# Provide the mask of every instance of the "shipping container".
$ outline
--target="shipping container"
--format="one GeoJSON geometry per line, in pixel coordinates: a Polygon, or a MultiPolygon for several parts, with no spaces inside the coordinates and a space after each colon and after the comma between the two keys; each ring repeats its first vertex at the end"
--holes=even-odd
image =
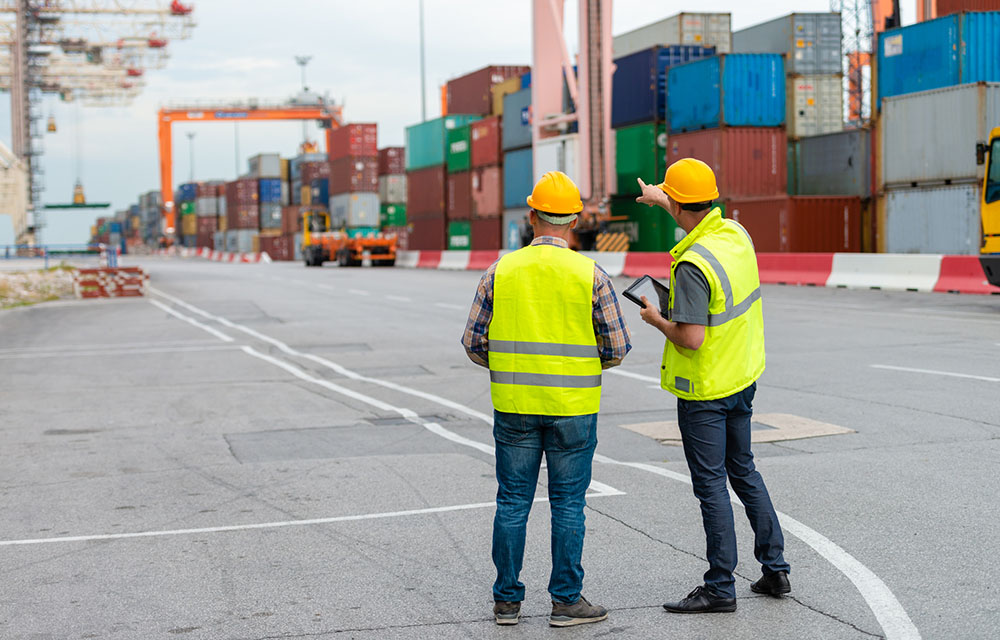
{"type": "Polygon", "coordinates": [[[192,202],[196,200],[199,183],[185,183],[179,185],[175,193],[175,202],[192,202]]]}
{"type": "Polygon", "coordinates": [[[785,76],[782,56],[774,54],[729,54],[671,67],[668,72],[668,103],[671,134],[726,125],[733,126],[776,127],[785,123],[785,76]]]}
{"type": "Polygon", "coordinates": [[[501,232],[503,236],[502,240],[503,244],[502,248],[506,250],[516,250],[530,243],[529,237],[533,235],[533,231],[528,223],[529,208],[516,208],[514,209],[506,209],[503,214],[501,232]]]}
{"type": "Polygon", "coordinates": [[[496,116],[501,116],[503,112],[503,98],[507,95],[518,91],[525,87],[522,86],[522,77],[511,77],[491,88],[491,115],[496,116]]]}
{"type": "Polygon", "coordinates": [[[996,11],[1000,10],[1000,0],[935,0],[935,12],[938,17],[945,16],[965,11],[972,12],[981,12],[996,11]]]}
{"type": "Polygon", "coordinates": [[[294,253],[293,260],[297,262],[303,261],[302,245],[303,245],[304,236],[303,232],[299,232],[293,235],[293,249],[294,253]]]}
{"type": "Polygon", "coordinates": [[[447,165],[449,173],[468,171],[471,167],[470,125],[454,127],[447,134],[448,153],[447,154],[447,165]]]}
{"type": "Polygon", "coordinates": [[[853,129],[836,133],[804,138],[789,142],[789,175],[793,177],[787,189],[794,195],[851,195],[866,198],[871,194],[870,162],[871,158],[870,133],[867,129],[853,129]]]}
{"type": "Polygon", "coordinates": [[[525,66],[488,66],[447,82],[446,88],[448,113],[459,113],[476,114],[485,116],[490,114],[492,103],[492,88],[510,78],[516,78],[529,71],[531,67],[525,66]]]}
{"type": "Polygon", "coordinates": [[[472,170],[471,188],[472,192],[472,205],[471,210],[473,218],[497,218],[502,214],[503,205],[502,170],[498,165],[488,167],[480,167],[472,170]]]}
{"type": "Polygon", "coordinates": [[[185,216],[192,216],[196,215],[196,203],[193,201],[184,201],[179,203],[179,211],[182,217],[185,216]]]}
{"type": "Polygon", "coordinates": [[[971,184],[916,188],[893,189],[886,191],[885,249],[891,253],[932,253],[963,255],[978,254],[981,242],[980,217],[981,184],[971,184]]]}
{"type": "Polygon", "coordinates": [[[490,117],[470,125],[471,163],[472,168],[497,165],[502,161],[501,150],[500,117],[490,117]]]}
{"type": "Polygon", "coordinates": [[[515,209],[525,207],[526,198],[531,194],[535,182],[533,176],[533,148],[529,148],[509,151],[504,154],[503,186],[504,197],[503,202],[505,208],[515,209]]]}
{"type": "Polygon", "coordinates": [[[447,248],[450,250],[471,250],[471,233],[470,222],[466,220],[448,221],[448,241],[447,248]]]}
{"type": "Polygon", "coordinates": [[[329,160],[332,162],[347,157],[377,157],[378,153],[377,144],[377,123],[354,123],[344,125],[334,130],[330,134],[329,160]]]}
{"type": "Polygon", "coordinates": [[[208,196],[198,196],[195,202],[195,210],[198,216],[218,215],[218,197],[214,195],[208,196]]]}
{"type": "Polygon", "coordinates": [[[1000,82],[1000,56],[996,53],[1000,38],[1000,12],[957,14],[883,32],[878,37],[878,95],[880,109],[884,98],[981,81],[1000,82]]]}
{"type": "Polygon", "coordinates": [[[226,184],[226,210],[225,214],[227,230],[251,229],[255,230],[259,228],[259,210],[258,206],[259,194],[259,187],[257,178],[241,178],[235,181],[226,184]]]}
{"type": "Polygon", "coordinates": [[[305,204],[327,203],[331,194],[330,189],[329,178],[318,178],[311,181],[309,188],[309,195],[305,204]]]}
{"type": "Polygon", "coordinates": [[[407,199],[407,191],[406,174],[399,175],[385,175],[379,176],[379,197],[381,202],[386,203],[405,203],[407,199]]]}
{"type": "Polygon", "coordinates": [[[622,34],[613,38],[613,55],[616,59],[654,46],[671,45],[694,45],[714,47],[720,53],[732,52],[731,17],[729,13],[681,13],[676,15],[622,34]]]}
{"type": "Polygon", "coordinates": [[[376,228],[379,224],[380,207],[377,193],[346,193],[330,196],[329,212],[331,217],[331,227],[335,229],[367,226],[376,228]]]}
{"type": "Polygon", "coordinates": [[[259,209],[259,229],[264,230],[280,230],[282,226],[282,206],[280,202],[262,202],[258,205],[259,209]]]}
{"type": "Polygon", "coordinates": [[[405,161],[405,147],[386,147],[378,151],[378,171],[380,176],[387,175],[397,175],[405,173],[406,168],[405,161]]]}
{"type": "Polygon", "coordinates": [[[406,128],[406,170],[410,171],[445,164],[447,147],[446,142],[447,132],[456,127],[465,125],[480,119],[479,115],[449,115],[444,117],[426,121],[406,128]]]}
{"type": "Polygon", "coordinates": [[[657,184],[662,180],[666,170],[666,157],[667,137],[665,124],[644,123],[620,128],[615,131],[617,190],[618,194],[642,194],[636,178],[640,178],[648,184],[657,184]]]}
{"type": "Polygon", "coordinates": [[[280,179],[264,178],[258,180],[258,203],[280,203],[281,199],[281,183],[280,179]]]}
{"type": "Polygon", "coordinates": [[[226,232],[226,251],[237,253],[252,253],[254,244],[259,232],[255,229],[232,229],[226,232]]]}
{"type": "Polygon", "coordinates": [[[309,154],[302,154],[290,160],[289,169],[289,176],[291,181],[300,180],[302,177],[303,166],[307,164],[320,164],[329,166],[329,158],[327,154],[323,153],[311,153],[309,154]]]}
{"type": "Polygon", "coordinates": [[[396,247],[398,251],[406,251],[410,249],[409,240],[410,230],[408,226],[389,226],[381,228],[382,234],[386,237],[395,237],[396,241],[396,247]]]}
{"type": "Polygon", "coordinates": [[[853,196],[786,196],[770,198],[726,199],[726,209],[729,216],[746,228],[752,239],[756,251],[761,253],[778,252],[859,252],[861,248],[861,199],[853,196]]]}
{"type": "Polygon", "coordinates": [[[1000,125],[1000,83],[976,83],[884,99],[881,123],[882,184],[889,186],[911,186],[916,184],[952,181],[981,181],[984,175],[984,165],[977,165],[976,144],[987,141],[992,128],[1000,125]]]}
{"type": "Polygon", "coordinates": [[[282,219],[281,229],[284,234],[293,234],[302,230],[302,212],[306,207],[298,205],[291,205],[282,207],[281,215],[282,219]]]}
{"type": "Polygon", "coordinates": [[[445,166],[441,165],[414,171],[407,171],[407,213],[413,217],[421,217],[426,214],[444,216],[446,208],[447,187],[445,166]]]}
{"type": "Polygon", "coordinates": [[[376,156],[365,157],[348,156],[337,159],[331,162],[329,184],[329,190],[331,195],[362,192],[377,193],[378,189],[378,161],[376,156]]]}
{"type": "Polygon", "coordinates": [[[844,128],[843,79],[841,75],[817,75],[791,76],[787,78],[787,129],[789,138],[796,138],[838,132],[844,128]]]}
{"type": "Polygon", "coordinates": [[[214,250],[219,251],[226,251],[226,240],[227,232],[223,230],[220,230],[213,233],[213,246],[214,250]]]}
{"type": "Polygon", "coordinates": [[[655,47],[625,56],[614,61],[615,69],[613,76],[612,110],[611,121],[614,128],[646,121],[664,120],[666,111],[666,70],[672,66],[715,55],[715,48],[686,45],[674,45],[662,47],[655,47]]]}
{"type": "Polygon", "coordinates": [[[311,185],[314,180],[323,179],[328,179],[330,175],[330,164],[327,160],[322,162],[308,162],[300,164],[298,180],[302,185],[311,185]]]}
{"type": "Polygon", "coordinates": [[[446,211],[449,220],[468,220],[472,214],[472,175],[470,171],[449,174],[447,180],[447,200],[446,211]]]}
{"type": "Polygon", "coordinates": [[[577,184],[579,180],[577,162],[578,134],[569,134],[540,140],[535,150],[533,177],[532,187],[541,178],[544,173],[551,171],[562,171],[577,184]]]}
{"type": "Polygon", "coordinates": [[[470,224],[471,242],[471,249],[478,251],[493,251],[502,249],[503,241],[501,233],[502,218],[498,215],[490,218],[473,219],[470,224]]]}
{"type": "Polygon", "coordinates": [[[778,128],[735,127],[700,131],[669,136],[667,144],[667,166],[685,157],[694,157],[707,163],[715,172],[720,193],[722,199],[786,194],[787,178],[787,139],[784,129],[778,128]]]}
{"type": "Polygon", "coordinates": [[[267,253],[272,260],[279,261],[290,261],[294,259],[294,236],[290,235],[281,235],[277,236],[259,237],[260,252],[267,253]]]}
{"type": "Polygon", "coordinates": [[[447,228],[443,210],[439,215],[425,216],[415,219],[410,219],[408,243],[410,250],[444,250],[447,246],[447,228]]]}
{"type": "Polygon", "coordinates": [[[503,97],[504,105],[502,120],[502,149],[506,151],[531,146],[532,142],[531,121],[531,91],[530,87],[503,97]]]}
{"type": "Polygon", "coordinates": [[[197,217],[193,213],[186,215],[182,215],[181,220],[181,234],[185,236],[195,236],[197,233],[197,217]]]}
{"type": "Polygon", "coordinates": [[[651,207],[645,204],[637,203],[632,196],[614,197],[611,202],[611,215],[616,218],[624,216],[628,220],[615,220],[607,223],[607,231],[613,233],[625,233],[629,240],[629,251],[646,252],[668,252],[686,235],[668,212],[659,207],[651,207]]]}
{"type": "Polygon", "coordinates": [[[280,179],[281,175],[281,165],[279,153],[264,153],[253,156],[248,159],[249,176],[253,178],[271,178],[280,179]]]}
{"type": "Polygon", "coordinates": [[[793,13],[782,17],[735,32],[732,36],[734,53],[769,53],[784,54],[788,73],[801,75],[842,74],[842,57],[841,17],[840,13],[793,13]]]}
{"type": "Polygon", "coordinates": [[[407,226],[406,209],[406,204],[400,204],[380,202],[380,228],[393,227],[403,227],[407,226]]]}

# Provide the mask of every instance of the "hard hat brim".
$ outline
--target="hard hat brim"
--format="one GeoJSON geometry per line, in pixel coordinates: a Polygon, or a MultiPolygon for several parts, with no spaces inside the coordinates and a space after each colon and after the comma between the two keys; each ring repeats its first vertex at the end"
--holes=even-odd
{"type": "Polygon", "coordinates": [[[582,201],[570,207],[558,207],[534,200],[530,195],[525,199],[528,206],[535,210],[556,215],[568,215],[581,213],[583,209],[582,201]]]}
{"type": "Polygon", "coordinates": [[[683,204],[687,204],[703,202],[707,202],[719,198],[720,194],[717,188],[710,194],[706,194],[697,196],[682,194],[664,182],[657,185],[660,189],[677,202],[683,204]]]}

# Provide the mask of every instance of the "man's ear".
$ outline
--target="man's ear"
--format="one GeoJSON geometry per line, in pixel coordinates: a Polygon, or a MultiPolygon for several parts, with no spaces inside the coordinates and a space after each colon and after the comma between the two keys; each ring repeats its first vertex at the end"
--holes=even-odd
{"type": "Polygon", "coordinates": [[[569,229],[573,229],[578,225],[579,221],[579,217],[578,217],[572,221],[569,225],[569,229]]]}
{"type": "Polygon", "coordinates": [[[529,211],[528,216],[528,221],[530,225],[534,226],[537,222],[537,217],[536,213],[533,209],[529,211]]]}

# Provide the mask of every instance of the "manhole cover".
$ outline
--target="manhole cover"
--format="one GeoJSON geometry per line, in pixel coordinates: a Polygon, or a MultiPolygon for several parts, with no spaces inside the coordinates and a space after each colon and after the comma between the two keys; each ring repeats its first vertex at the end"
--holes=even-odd
{"type": "MultiPolygon", "coordinates": [[[[751,440],[755,443],[765,443],[853,433],[855,431],[843,427],[789,414],[756,414],[751,424],[751,440]]],[[[620,425],[624,428],[667,444],[680,444],[682,439],[677,421],[660,421],[643,423],[620,425]]]]}

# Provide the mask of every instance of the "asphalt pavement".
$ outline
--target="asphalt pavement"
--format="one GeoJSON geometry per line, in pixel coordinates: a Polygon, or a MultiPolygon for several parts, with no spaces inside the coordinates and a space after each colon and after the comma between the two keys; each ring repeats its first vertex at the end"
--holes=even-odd
{"type": "Polygon", "coordinates": [[[468,361],[459,343],[479,273],[399,269],[308,269],[297,263],[230,265],[193,260],[143,258],[153,289],[146,299],[49,303],[0,313],[0,637],[21,639],[114,638],[254,639],[275,638],[719,638],[996,638],[1000,633],[1000,602],[993,564],[1000,547],[996,526],[1000,483],[1000,297],[764,286],[768,364],[755,401],[759,432],[810,421],[841,427],[835,435],[756,444],[756,458],[783,524],[793,591],[786,599],[755,596],[748,586],[759,574],[747,521],[735,504],[740,557],[737,613],[679,617],[660,608],[698,585],[707,566],[700,514],[680,447],[649,436],[676,418],[675,401],[657,382],[663,338],[642,323],[634,306],[622,299],[634,347],[622,366],[605,375],[597,460],[588,502],[584,595],[612,610],[607,622],[568,629],[548,628],[548,510],[543,473],[529,525],[523,580],[528,590],[519,627],[498,629],[492,619],[490,544],[495,490],[488,373],[468,361]]]}

